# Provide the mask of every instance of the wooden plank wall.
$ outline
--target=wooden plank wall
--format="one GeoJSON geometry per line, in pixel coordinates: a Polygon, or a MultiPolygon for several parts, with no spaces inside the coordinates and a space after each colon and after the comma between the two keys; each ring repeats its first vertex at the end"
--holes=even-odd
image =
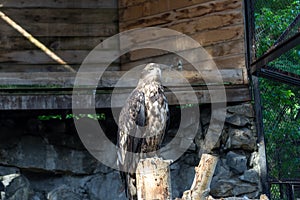
{"type": "MultiPolygon", "coordinates": [[[[85,57],[95,46],[108,37],[118,33],[118,5],[117,0],[62,0],[58,1],[54,0],[28,0],[24,1],[18,0],[0,0],[0,10],[30,33],[58,55],[69,64],[76,69],[78,68],[85,57]]],[[[44,53],[20,34],[4,21],[0,18],[0,72],[36,72],[67,71],[51,59],[44,53]]],[[[119,47],[118,44],[114,44],[106,47],[108,51],[115,50],[119,47]]],[[[119,70],[118,62],[110,67],[110,70],[119,70]]],[[[92,63],[90,68],[102,66],[102,63],[92,63]]]]}
{"type": "MultiPolygon", "coordinates": [[[[244,74],[244,84],[248,84],[248,78],[246,73],[245,58],[244,20],[242,0],[119,0],[119,15],[120,20],[119,27],[120,31],[131,30],[129,29],[154,26],[156,27],[169,28],[183,33],[191,37],[200,43],[213,58],[219,70],[243,70],[244,74]]],[[[122,58],[121,70],[126,70],[130,69],[134,66],[149,62],[155,62],[167,64],[175,64],[171,62],[177,61],[176,55],[156,50],[147,50],[132,51],[122,58]]],[[[183,68],[186,70],[191,70],[194,68],[183,60],[183,68]]]]}

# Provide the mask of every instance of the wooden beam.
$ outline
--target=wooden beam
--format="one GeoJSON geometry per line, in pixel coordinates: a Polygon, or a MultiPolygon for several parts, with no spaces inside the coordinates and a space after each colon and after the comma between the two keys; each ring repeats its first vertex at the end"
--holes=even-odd
{"type": "Polygon", "coordinates": [[[162,13],[166,13],[166,11],[177,11],[181,16],[176,18],[177,20],[183,18],[183,16],[193,18],[199,16],[216,12],[220,12],[225,11],[229,9],[236,8],[242,8],[242,4],[240,1],[224,0],[215,1],[211,0],[200,0],[189,2],[188,4],[186,0],[181,2],[177,1],[164,0],[156,1],[151,2],[146,1],[143,3],[138,5],[127,7],[123,9],[120,9],[120,21],[127,21],[141,18],[153,15],[157,15],[162,13]]]}
{"type": "MultiPolygon", "coordinates": [[[[237,39],[239,40],[235,40],[224,42],[217,44],[206,46],[203,47],[206,52],[211,56],[215,58],[223,56],[234,55],[240,54],[245,51],[244,50],[244,40],[242,39],[237,39]]],[[[144,50],[139,50],[133,51],[127,54],[126,58],[128,59],[126,61],[124,58],[124,62],[130,62],[151,57],[155,57],[159,56],[168,57],[173,56],[175,55],[168,52],[156,49],[142,49],[144,50]]],[[[194,51],[198,49],[188,49],[186,50],[175,53],[179,54],[178,53],[189,55],[194,55],[194,51]]],[[[203,62],[203,60],[200,60],[199,56],[194,56],[192,58],[194,62],[203,62]]],[[[244,54],[242,54],[241,57],[244,57],[244,54]]],[[[186,64],[185,62],[182,64],[186,64]]]]}
{"type": "MultiPolygon", "coordinates": [[[[72,91],[43,89],[42,88],[38,90],[27,89],[19,90],[1,90],[0,95],[0,110],[49,110],[72,109],[72,91]]],[[[94,90],[81,89],[83,90],[77,90],[76,94],[77,94],[76,108],[85,109],[89,109],[93,107],[100,108],[122,107],[126,99],[129,95],[132,89],[127,89],[115,91],[116,98],[113,102],[113,106],[112,103],[111,90],[98,90],[94,96],[93,94],[94,90]]],[[[167,91],[166,94],[170,105],[189,104],[198,103],[202,104],[211,103],[209,91],[202,87],[197,87],[192,91],[183,87],[179,88],[172,88],[172,91],[167,91]],[[199,101],[196,102],[190,97],[195,95],[199,101]],[[175,95],[182,97],[180,104],[175,95]]],[[[226,95],[227,99],[218,99],[219,102],[243,102],[251,100],[248,86],[226,86],[226,95]]],[[[218,95],[221,91],[217,88],[211,91],[218,95]]]]}
{"type": "MultiPolygon", "coordinates": [[[[236,54],[224,56],[217,57],[213,58],[213,60],[218,68],[218,69],[222,70],[223,69],[234,69],[245,68],[245,54],[243,53],[239,53],[241,54],[236,54]]],[[[150,62],[165,64],[165,65],[176,64],[175,61],[178,60],[179,56],[172,54],[167,54],[165,55],[147,58],[145,59],[127,63],[122,63],[121,68],[123,71],[127,71],[131,69],[136,66],[146,63],[152,63],[150,62]]],[[[202,62],[197,62],[198,66],[201,66],[201,69],[206,70],[210,70],[212,69],[210,64],[206,65],[204,61],[200,61],[202,62]]],[[[186,70],[195,70],[195,68],[190,64],[184,60],[182,60],[183,64],[183,69],[186,70]]]]}
{"type": "Polygon", "coordinates": [[[216,29],[221,27],[228,26],[235,24],[239,24],[243,23],[242,13],[240,9],[229,9],[224,12],[219,13],[215,13],[211,15],[203,15],[203,10],[199,13],[202,15],[197,16],[194,8],[183,10],[181,12],[172,10],[158,15],[150,16],[136,19],[128,21],[124,21],[120,23],[120,28],[123,30],[127,30],[140,27],[158,26],[160,27],[169,28],[175,30],[180,31],[185,34],[192,34],[198,31],[200,31],[212,29],[216,29]],[[190,14],[196,15],[192,22],[191,19],[190,14]]]}
{"type": "Polygon", "coordinates": [[[0,0],[0,7],[7,8],[117,8],[118,6],[117,0],[65,0],[59,0],[61,1],[53,0],[42,1],[30,0],[23,1],[17,0],[8,0],[10,1],[4,0],[0,0]]]}
{"type": "MultiPolygon", "coordinates": [[[[57,62],[52,59],[43,52],[39,50],[24,50],[10,51],[8,52],[4,50],[5,51],[0,51],[0,63],[2,62],[20,64],[30,64],[34,65],[41,64],[57,64],[57,62]]],[[[67,63],[71,65],[74,64],[81,64],[86,57],[91,51],[89,50],[58,50],[54,52],[64,59],[67,63]]],[[[89,59],[86,63],[92,64],[101,63],[105,63],[112,60],[109,59],[112,56],[117,56],[119,51],[115,50],[104,50],[102,51],[94,52],[99,54],[99,56],[94,59],[89,59]]]]}
{"type": "Polygon", "coordinates": [[[251,68],[251,72],[252,74],[257,73],[259,74],[261,68],[269,63],[279,57],[286,52],[290,50],[300,44],[300,32],[299,32],[294,35],[294,36],[279,44],[275,47],[256,60],[256,61],[252,63],[251,68]]]}
{"type": "MultiPolygon", "coordinates": [[[[0,63],[0,74],[3,73],[42,73],[67,72],[67,70],[60,65],[56,64],[22,64],[4,63],[0,63]]],[[[93,72],[96,70],[94,69],[99,69],[103,68],[109,64],[110,63],[98,63],[96,64],[91,64],[85,65],[84,69],[81,69],[85,72],[93,72]]],[[[120,71],[120,64],[116,62],[110,64],[108,68],[105,70],[110,71],[120,71]]],[[[77,72],[81,65],[79,64],[72,64],[72,66],[77,72]]]]}
{"type": "Polygon", "coordinates": [[[16,21],[22,24],[22,25],[26,24],[39,23],[58,23],[81,24],[85,23],[87,24],[102,23],[100,24],[106,23],[110,23],[117,22],[118,18],[118,10],[115,8],[91,8],[87,9],[77,8],[70,9],[62,8],[58,8],[54,9],[50,8],[7,8],[3,7],[5,8],[1,8],[1,11],[10,16],[16,21]]]}
{"type": "MultiPolygon", "coordinates": [[[[48,47],[55,51],[60,50],[88,50],[90,51],[106,39],[108,38],[106,37],[91,37],[87,36],[77,37],[55,37],[46,36],[42,37],[35,37],[48,47]]],[[[10,51],[25,50],[37,50],[37,47],[35,46],[27,40],[23,39],[25,38],[21,36],[1,35],[1,32],[0,35],[0,51],[5,51],[6,52],[10,51]]],[[[106,46],[101,46],[106,50],[119,49],[119,45],[117,41],[116,42],[112,41],[112,42],[108,44],[106,42],[106,46]]]]}
{"type": "Polygon", "coordinates": [[[300,75],[295,74],[278,69],[271,67],[264,66],[260,69],[259,76],[284,83],[291,85],[300,87],[300,75]]]}
{"type": "MultiPolygon", "coordinates": [[[[78,37],[83,36],[98,37],[106,36],[108,37],[118,33],[117,31],[118,29],[116,23],[106,23],[88,24],[86,23],[82,24],[60,23],[32,23],[28,24],[22,24],[22,27],[36,37],[58,36],[65,37],[78,37]]],[[[19,34],[13,29],[4,23],[0,23],[0,27],[1,31],[0,36],[19,36],[19,34]]]]}
{"type": "MultiPolygon", "coordinates": [[[[48,88],[52,89],[57,88],[73,88],[76,75],[84,85],[75,86],[78,87],[92,88],[95,81],[99,79],[98,74],[91,72],[76,73],[62,72],[40,73],[0,73],[0,87],[4,89],[31,88],[31,89],[44,88],[48,88]]],[[[168,87],[194,85],[192,86],[205,85],[218,85],[222,84],[229,85],[244,85],[244,76],[243,69],[220,70],[219,72],[223,79],[220,83],[216,78],[216,73],[219,71],[207,70],[203,70],[201,75],[199,72],[191,71],[175,71],[166,69],[162,74],[163,84],[168,87]]],[[[139,78],[140,71],[133,71],[129,72],[123,71],[105,71],[98,84],[98,88],[107,88],[114,87],[117,83],[119,87],[135,87],[139,78]]]]}

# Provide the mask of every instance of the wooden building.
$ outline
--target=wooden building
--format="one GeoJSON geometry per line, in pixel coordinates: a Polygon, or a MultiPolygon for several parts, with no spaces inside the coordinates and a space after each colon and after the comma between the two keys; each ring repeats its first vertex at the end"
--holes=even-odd
{"type": "MultiPolygon", "coordinates": [[[[192,125],[203,125],[196,134],[203,134],[196,139],[182,136],[174,148],[178,148],[185,142],[194,143],[193,154],[197,161],[202,149],[219,149],[221,161],[212,183],[212,192],[217,198],[234,196],[256,198],[266,189],[261,184],[266,176],[265,170],[260,171],[260,166],[265,167],[263,136],[255,128],[255,116],[251,102],[250,79],[248,73],[249,60],[247,26],[246,0],[25,0],[0,0],[0,107],[2,124],[6,123],[6,113],[10,114],[11,121],[21,124],[26,122],[28,126],[36,122],[32,132],[40,131],[44,138],[48,137],[39,126],[41,122],[35,119],[38,114],[61,113],[70,113],[72,108],[89,113],[90,109],[98,111],[102,109],[111,114],[109,109],[113,107],[120,108],[123,104],[137,82],[139,77],[137,67],[152,62],[166,65],[163,73],[169,105],[185,104],[188,110],[191,103],[200,104],[201,116],[185,120],[186,130],[192,125]],[[228,106],[223,111],[227,117],[224,125],[209,129],[211,116],[212,94],[218,99],[214,102],[228,106]],[[151,48],[151,44],[158,44],[162,47],[166,44],[174,47],[175,51],[151,48]],[[161,28],[167,32],[147,32],[147,27],[161,28]],[[134,30],[143,30],[140,35],[119,36],[125,33],[130,34],[134,30]],[[180,43],[182,35],[192,39],[193,43],[180,43]],[[193,51],[199,47],[205,53],[205,59],[193,51]],[[193,64],[180,55],[191,55],[193,64]],[[178,102],[173,94],[183,96],[183,101],[178,102]],[[112,105],[112,94],[117,94],[117,101],[112,105]],[[28,115],[34,116],[34,120],[28,120],[28,115]],[[192,95],[196,96],[197,102],[193,101],[192,95]],[[221,79],[216,79],[216,75],[221,75],[221,79]],[[116,84],[122,89],[116,90],[116,84]],[[74,96],[80,96],[74,101],[74,96]],[[181,33],[180,38],[176,33],[181,33]],[[189,82],[184,82],[182,78],[189,82]]],[[[71,175],[86,175],[90,173],[97,178],[99,174],[93,174],[97,169],[87,172],[73,171],[65,167],[65,160],[86,164],[85,157],[76,158],[77,147],[69,151],[72,155],[66,154],[59,148],[68,144],[67,138],[71,135],[65,127],[75,125],[63,120],[59,122],[62,126],[51,128],[55,129],[50,136],[63,143],[55,150],[57,144],[38,142],[43,150],[46,145],[45,161],[40,159],[41,163],[23,163],[18,155],[32,156],[36,149],[26,148],[33,146],[31,140],[23,144],[18,135],[11,135],[12,141],[16,141],[22,150],[18,150],[16,155],[7,150],[8,161],[0,159],[0,165],[15,166],[33,173],[46,172],[52,174],[61,173],[67,177],[71,175]],[[58,127],[63,127],[64,131],[56,132],[58,127]]],[[[107,126],[113,141],[118,129],[112,126],[112,120],[107,120],[107,126]]],[[[51,190],[56,191],[54,185],[52,189],[47,188],[42,192],[51,196],[51,190]]],[[[5,136],[10,137],[10,130],[4,126],[5,136]]],[[[21,131],[20,136],[26,139],[28,132],[21,131]]],[[[120,191],[111,191],[115,195],[119,195],[120,191]]],[[[77,134],[74,126],[71,134],[77,134]]],[[[178,167],[179,174],[185,171],[178,167]]],[[[42,191],[37,183],[37,191],[42,191]]],[[[86,189],[83,194],[92,192],[86,189]]],[[[177,109],[185,106],[173,106],[177,109]]],[[[39,134],[30,134],[33,138],[39,134]]],[[[83,166],[88,169],[93,166],[83,166]]],[[[100,176],[106,177],[106,172],[100,176]]],[[[88,158],[94,163],[93,158],[88,158]]]]}
{"type": "MultiPolygon", "coordinates": [[[[241,102],[250,100],[246,63],[245,14],[242,0],[182,0],[178,1],[172,0],[112,0],[85,0],[37,1],[33,0],[27,1],[12,0],[8,1],[1,0],[0,5],[1,16],[0,23],[0,87],[2,88],[0,104],[0,109],[66,109],[71,108],[71,100],[70,91],[73,87],[75,74],[54,59],[50,57],[33,42],[21,32],[16,29],[13,24],[18,25],[55,54],[76,71],[91,50],[107,38],[121,32],[135,28],[154,27],[166,28],[183,33],[197,41],[211,55],[221,74],[226,88],[228,102],[241,102]],[[12,95],[12,90],[26,92],[26,96],[17,93],[12,95]],[[9,23],[5,18],[9,18],[14,23],[9,23]]],[[[120,77],[127,71],[138,65],[154,62],[172,65],[178,61],[178,56],[171,53],[153,49],[146,49],[129,52],[109,65],[103,78],[110,81],[107,85],[99,83],[98,89],[105,88],[110,90],[120,77]]],[[[184,71],[194,70],[192,66],[183,59],[183,74],[191,83],[199,94],[200,103],[209,103],[208,93],[205,88],[203,78],[196,73],[184,71]]],[[[103,57],[103,61],[91,62],[83,71],[90,72],[107,65],[104,58],[113,54],[120,48],[120,42],[110,43],[102,48],[100,53],[103,57]]],[[[97,92],[99,102],[96,107],[109,107],[108,98],[106,92],[97,92]]],[[[208,72],[214,70],[207,66],[202,69],[208,72]]],[[[93,72],[86,76],[93,79],[93,72]]]]}

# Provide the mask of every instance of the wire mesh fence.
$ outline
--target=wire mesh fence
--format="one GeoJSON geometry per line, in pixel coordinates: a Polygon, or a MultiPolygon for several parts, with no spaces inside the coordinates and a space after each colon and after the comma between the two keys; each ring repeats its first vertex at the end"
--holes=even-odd
{"type": "Polygon", "coordinates": [[[256,0],[254,3],[254,19],[255,21],[254,40],[256,56],[258,57],[262,55],[275,45],[291,37],[299,32],[300,22],[299,12],[300,10],[300,0],[256,0]]]}
{"type": "MultiPolygon", "coordinates": [[[[300,181],[300,88],[262,78],[260,81],[261,83],[261,94],[263,109],[263,115],[264,131],[266,142],[266,147],[268,170],[270,180],[279,180],[283,183],[285,181],[294,180],[295,182],[300,181]]],[[[288,184],[277,184],[273,183],[271,186],[271,191],[272,199],[291,199],[289,195],[291,190],[288,184]]]]}
{"type": "Polygon", "coordinates": [[[283,71],[291,73],[298,75],[300,75],[300,45],[297,45],[296,47],[290,50],[283,54],[278,58],[277,58],[268,64],[268,66],[273,67],[277,69],[283,70],[283,71]]]}
{"type": "MultiPolygon", "coordinates": [[[[260,78],[260,85],[261,99],[263,111],[263,125],[266,143],[266,148],[268,171],[268,178],[270,185],[271,199],[287,199],[287,200],[300,198],[299,194],[300,192],[300,87],[295,86],[278,81],[283,79],[273,78],[270,76],[267,78],[260,78]]],[[[273,50],[288,41],[299,36],[300,30],[300,0],[254,0],[252,6],[253,12],[253,24],[254,30],[252,30],[253,53],[252,58],[257,59],[273,50]]],[[[284,51],[265,65],[265,69],[278,72],[276,75],[282,75],[299,78],[300,72],[300,44],[292,46],[293,48],[284,51]]]]}

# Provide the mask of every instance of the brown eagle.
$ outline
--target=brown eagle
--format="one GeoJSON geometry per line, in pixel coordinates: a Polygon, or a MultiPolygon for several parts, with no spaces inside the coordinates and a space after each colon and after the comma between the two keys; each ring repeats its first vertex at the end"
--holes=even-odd
{"type": "Polygon", "coordinates": [[[139,159],[149,157],[157,156],[156,151],[160,148],[169,119],[169,112],[167,99],[164,93],[164,89],[161,83],[161,70],[158,64],[150,63],[142,70],[140,79],[136,88],[132,91],[120,113],[119,120],[119,125],[118,144],[119,148],[118,155],[118,159],[117,163],[120,169],[121,177],[124,182],[127,198],[133,200],[137,199],[136,188],[136,179],[135,172],[139,159]]]}

